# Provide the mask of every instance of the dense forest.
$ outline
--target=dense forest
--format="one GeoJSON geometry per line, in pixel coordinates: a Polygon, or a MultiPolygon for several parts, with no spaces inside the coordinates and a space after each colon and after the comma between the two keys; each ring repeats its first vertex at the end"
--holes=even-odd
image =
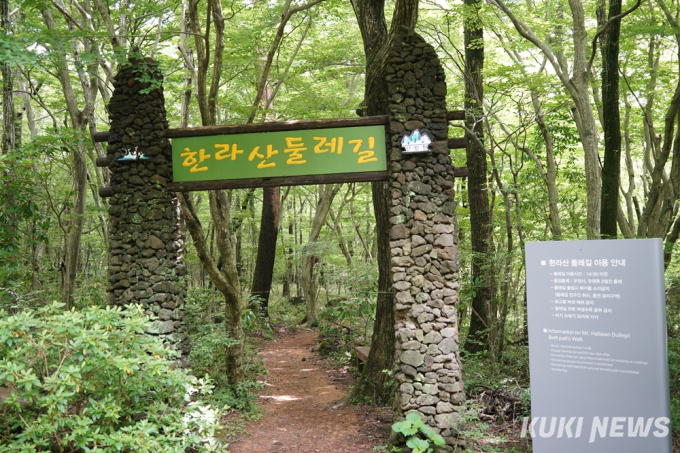
{"type": "Polygon", "coordinates": [[[305,327],[319,329],[318,353],[358,376],[350,397],[354,402],[389,405],[396,389],[391,374],[394,351],[374,352],[359,372],[354,347],[380,343],[393,305],[392,289],[378,270],[386,238],[379,184],[370,182],[185,192],[176,197],[185,234],[183,243],[188,362],[166,359],[167,351],[146,330],[162,314],[134,304],[124,310],[112,304],[113,282],[108,271],[116,244],[109,217],[111,172],[96,161],[107,157],[107,142],[92,137],[111,128],[109,112],[116,74],[134,59],[157,61],[157,72],[140,74],[151,90],[163,88],[169,128],[180,128],[368,116],[380,111],[380,49],[399,24],[412,28],[433,46],[446,73],[448,112],[465,112],[449,122],[448,136],[462,143],[449,153],[454,166],[464,170],[453,181],[459,268],[457,311],[467,408],[459,431],[474,451],[530,451],[529,442],[511,446],[495,426],[518,425],[530,410],[530,402],[524,249],[527,242],[597,239],[662,238],[664,254],[673,435],[680,436],[680,253],[675,249],[680,233],[680,3],[663,0],[530,0],[523,2],[496,0],[309,0],[224,0],[0,0],[0,67],[2,79],[2,152],[0,159],[0,390],[12,390],[0,402],[0,451],[134,451],[219,451],[235,419],[257,413],[258,376],[266,372],[256,353],[258,345],[281,330],[305,327]]]}

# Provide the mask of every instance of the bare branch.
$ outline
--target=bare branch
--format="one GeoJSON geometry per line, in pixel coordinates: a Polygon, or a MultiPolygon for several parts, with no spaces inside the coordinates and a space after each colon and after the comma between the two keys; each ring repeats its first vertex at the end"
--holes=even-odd
{"type": "Polygon", "coordinates": [[[586,67],[587,74],[590,75],[597,50],[597,41],[602,34],[606,31],[608,27],[612,25],[614,22],[622,20],[625,17],[633,12],[641,6],[641,0],[637,0],[636,4],[627,10],[618,15],[611,18],[599,29],[593,38],[592,43],[592,50],[590,58],[588,63],[586,67]]]}
{"type": "Polygon", "coordinates": [[[252,123],[259,107],[275,54],[283,37],[286,25],[292,16],[296,13],[310,8],[326,0],[315,0],[295,8],[289,10],[291,0],[288,0],[285,5],[283,14],[280,22],[273,42],[268,52],[267,56],[260,80],[258,84],[257,91],[247,123],[252,123]]]}

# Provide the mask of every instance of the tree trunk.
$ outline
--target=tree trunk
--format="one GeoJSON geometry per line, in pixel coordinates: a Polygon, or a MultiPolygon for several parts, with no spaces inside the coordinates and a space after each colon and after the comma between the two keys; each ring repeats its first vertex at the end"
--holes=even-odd
{"type": "Polygon", "coordinates": [[[291,286],[294,280],[294,271],[293,262],[294,258],[292,245],[295,241],[293,222],[293,218],[289,219],[288,230],[288,237],[291,242],[285,250],[285,269],[282,293],[282,297],[287,300],[291,295],[291,286]]]}
{"type": "Polygon", "coordinates": [[[491,219],[487,183],[487,157],[483,142],[483,85],[484,43],[483,30],[478,13],[481,4],[479,0],[465,0],[465,4],[469,9],[469,15],[465,15],[464,26],[465,54],[465,100],[467,145],[466,150],[468,174],[468,198],[470,213],[472,253],[471,272],[475,293],[471,304],[470,325],[464,348],[468,353],[477,353],[491,350],[491,332],[495,318],[495,310],[492,310],[493,294],[493,284],[490,255],[491,251],[491,219]]]}
{"type": "MultiPolygon", "coordinates": [[[[656,132],[650,119],[645,121],[646,139],[650,144],[645,154],[645,162],[651,183],[649,188],[646,192],[647,198],[645,207],[640,217],[637,232],[637,237],[657,237],[666,238],[666,259],[670,259],[671,246],[675,241],[667,241],[674,238],[676,232],[675,207],[678,198],[676,194],[680,193],[680,181],[676,180],[680,177],[680,139],[678,133],[678,116],[680,112],[680,79],[678,79],[674,94],[668,105],[664,121],[664,128],[661,141],[656,141],[656,132]],[[667,161],[673,155],[670,176],[666,174],[667,161]]],[[[650,49],[649,61],[650,71],[652,75],[648,88],[648,101],[645,111],[647,118],[652,118],[654,97],[649,95],[653,93],[654,86],[651,82],[657,79],[658,57],[653,56],[650,49]]],[[[675,43],[680,46],[680,34],[676,17],[663,0],[658,0],[668,23],[675,31],[675,43]]]]}
{"type": "MultiPolygon", "coordinates": [[[[62,294],[67,310],[71,307],[73,292],[75,288],[75,283],[81,239],[85,217],[87,182],[87,167],[85,141],[80,141],[75,149],[71,150],[73,162],[73,175],[75,190],[75,199],[68,219],[65,226],[65,241],[62,294]]],[[[71,73],[67,62],[65,52],[56,60],[57,73],[62,89],[66,105],[73,128],[84,133],[89,123],[89,117],[94,114],[94,102],[97,92],[96,87],[92,85],[93,80],[98,79],[96,70],[91,74],[89,82],[86,76],[84,67],[79,67],[78,72],[85,100],[84,110],[80,110],[74,89],[71,83],[71,73]]],[[[43,10],[42,14],[48,28],[53,32],[58,30],[50,10],[43,10]]]]}
{"type": "MultiPolygon", "coordinates": [[[[14,81],[12,69],[8,63],[0,64],[2,79],[3,124],[2,137],[2,153],[5,154],[9,151],[14,149],[16,145],[15,126],[16,128],[14,105],[14,81]]],[[[0,28],[2,28],[2,34],[7,35],[11,35],[11,24],[9,14],[9,0],[0,0],[0,28]]]]}
{"type": "Polygon", "coordinates": [[[376,312],[370,351],[355,392],[371,397],[374,402],[386,402],[390,400],[392,389],[386,386],[390,377],[383,371],[392,369],[395,359],[395,316],[393,302],[392,274],[389,265],[391,258],[391,250],[389,240],[389,201],[391,200],[389,188],[387,182],[374,182],[372,186],[372,196],[376,221],[377,231],[378,252],[377,259],[379,267],[378,288],[376,312]]]}
{"type": "MultiPolygon", "coordinates": [[[[193,240],[197,254],[202,264],[215,286],[223,295],[225,299],[225,326],[228,337],[236,341],[226,348],[225,373],[230,384],[234,385],[243,380],[242,354],[243,350],[243,334],[241,318],[240,289],[240,284],[233,260],[225,260],[222,269],[218,267],[210,253],[209,247],[203,229],[190,199],[180,195],[182,213],[193,240]]],[[[223,208],[227,203],[225,199],[218,203],[217,197],[225,197],[223,192],[210,191],[210,205],[211,215],[223,224],[228,221],[228,211],[223,208]]],[[[231,235],[223,230],[216,229],[218,249],[223,256],[233,256],[233,246],[231,235]]]]}
{"type": "Polygon", "coordinates": [[[558,207],[557,172],[557,168],[555,160],[554,145],[552,134],[546,124],[541,106],[536,92],[532,90],[532,102],[536,116],[536,120],[546,145],[546,156],[547,170],[543,173],[548,191],[550,228],[554,240],[561,240],[562,236],[561,224],[558,207]]]}
{"type": "MultiPolygon", "coordinates": [[[[621,137],[619,99],[619,52],[620,20],[614,20],[604,32],[601,42],[602,62],[602,111],[604,135],[604,160],[602,170],[602,195],[600,225],[600,234],[603,239],[615,239],[617,235],[617,218],[619,207],[620,170],[621,152],[621,137]]],[[[605,15],[603,1],[598,9],[598,21],[601,27],[610,19],[622,13],[621,0],[609,0],[609,8],[608,19],[605,15]]]]}
{"type": "MultiPolygon", "coordinates": [[[[232,345],[225,348],[226,360],[226,373],[229,384],[234,385],[243,380],[243,343],[241,291],[236,264],[233,235],[230,225],[230,204],[224,191],[209,191],[210,210],[215,229],[217,247],[221,261],[219,268],[210,253],[203,229],[193,208],[190,197],[181,197],[182,211],[202,265],[209,275],[216,288],[222,293],[225,299],[225,328],[229,337],[236,341],[232,345]]],[[[189,0],[184,19],[189,22],[188,28],[193,33],[196,50],[196,60],[198,67],[195,78],[197,82],[197,100],[203,126],[216,125],[216,110],[222,67],[221,63],[224,46],[224,20],[221,3],[217,0],[209,0],[204,33],[201,29],[198,17],[198,0],[189,0]],[[211,55],[213,60],[212,67],[212,75],[208,85],[211,55]],[[213,24],[215,31],[214,39],[210,40],[210,31],[213,24]],[[214,43],[210,49],[206,49],[205,41],[214,43]]],[[[182,52],[187,63],[189,58],[186,49],[182,52]]]]}
{"type": "Polygon", "coordinates": [[[334,198],[340,189],[341,185],[337,184],[335,185],[323,185],[319,186],[319,198],[312,221],[307,248],[308,253],[303,253],[303,261],[300,279],[300,283],[306,303],[306,311],[305,322],[309,325],[314,325],[318,323],[318,305],[316,299],[316,287],[313,276],[315,265],[318,260],[314,253],[309,250],[318,239],[334,198]]]}
{"type": "Polygon", "coordinates": [[[268,313],[268,304],[271,287],[276,254],[277,237],[278,233],[280,209],[280,187],[265,187],[263,190],[263,202],[259,236],[258,243],[258,248],[250,298],[258,298],[261,302],[260,308],[266,316],[268,313]]]}
{"type": "Polygon", "coordinates": [[[71,308],[73,300],[73,293],[75,289],[77,268],[80,251],[80,247],[84,221],[84,215],[86,207],[87,179],[87,165],[84,153],[84,144],[79,143],[77,149],[72,150],[73,158],[73,177],[76,188],[75,198],[71,218],[66,235],[65,240],[64,273],[64,284],[62,288],[63,299],[66,305],[67,311],[71,308]]]}
{"type": "MultiPolygon", "coordinates": [[[[386,387],[388,377],[382,370],[392,370],[395,358],[395,321],[391,266],[391,251],[389,237],[389,213],[391,196],[386,182],[371,182],[372,194],[376,224],[376,252],[379,274],[376,315],[370,352],[359,381],[361,385],[356,386],[354,392],[370,396],[375,400],[389,400],[392,389],[386,387]]],[[[384,115],[388,113],[386,82],[386,69],[384,65],[383,56],[387,50],[388,32],[384,9],[384,1],[366,0],[351,0],[362,37],[366,59],[366,80],[364,101],[365,105],[359,114],[366,115],[384,115]]],[[[413,28],[417,22],[418,12],[418,0],[398,0],[395,6],[391,27],[391,32],[403,25],[413,28]]]]}
{"type": "MultiPolygon", "coordinates": [[[[508,7],[503,0],[490,0],[511,19],[516,30],[526,39],[539,48],[550,63],[555,73],[571,97],[575,105],[573,112],[576,125],[584,152],[584,160],[587,196],[587,218],[586,223],[587,235],[589,239],[599,238],[600,229],[601,201],[601,191],[600,168],[598,149],[598,131],[590,99],[590,85],[591,67],[586,57],[586,53],[589,46],[589,40],[586,28],[585,12],[581,0],[569,0],[572,19],[571,38],[573,42],[573,64],[568,64],[562,50],[558,46],[557,51],[553,51],[548,44],[538,39],[532,30],[523,23],[508,7]]],[[[564,35],[561,40],[568,39],[564,35]]],[[[562,41],[558,39],[557,46],[562,41]]]]}

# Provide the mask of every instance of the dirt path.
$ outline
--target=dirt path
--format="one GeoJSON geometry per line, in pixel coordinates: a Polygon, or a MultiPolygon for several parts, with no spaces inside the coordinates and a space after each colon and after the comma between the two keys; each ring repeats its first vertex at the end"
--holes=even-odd
{"type": "Polygon", "coordinates": [[[371,408],[357,408],[342,401],[351,380],[348,375],[324,368],[325,363],[310,350],[315,346],[316,331],[302,330],[295,333],[278,333],[276,339],[265,343],[260,354],[269,372],[266,391],[260,398],[264,413],[262,420],[246,425],[247,435],[229,446],[230,453],[282,453],[286,452],[363,453],[372,452],[374,446],[385,444],[389,431],[390,415],[377,412],[371,408]]]}

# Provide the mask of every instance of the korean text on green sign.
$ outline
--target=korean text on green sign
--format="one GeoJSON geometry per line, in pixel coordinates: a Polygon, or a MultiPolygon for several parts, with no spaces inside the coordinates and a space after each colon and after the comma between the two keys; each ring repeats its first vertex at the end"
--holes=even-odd
{"type": "Polygon", "coordinates": [[[324,129],[234,134],[172,139],[174,182],[242,179],[382,171],[386,171],[385,133],[383,125],[324,129]]]}

